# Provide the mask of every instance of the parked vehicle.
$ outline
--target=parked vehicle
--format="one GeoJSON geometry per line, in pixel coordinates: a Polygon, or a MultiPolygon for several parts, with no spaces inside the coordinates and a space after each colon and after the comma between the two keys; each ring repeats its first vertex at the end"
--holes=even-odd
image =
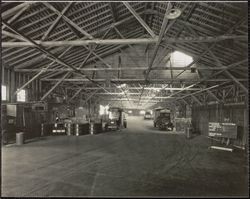
{"type": "Polygon", "coordinates": [[[108,121],[105,126],[105,129],[108,130],[118,130],[122,128],[127,128],[127,123],[123,109],[122,109],[118,107],[111,107],[110,109],[109,107],[108,113],[108,117],[109,117],[108,121]]]}
{"type": "Polygon", "coordinates": [[[146,111],[144,117],[144,119],[152,119],[153,117],[153,116],[150,111],[146,111]]]}
{"type": "Polygon", "coordinates": [[[168,109],[160,108],[156,108],[154,112],[154,127],[156,127],[160,129],[161,130],[173,130],[174,126],[171,121],[171,111],[168,109]]]}

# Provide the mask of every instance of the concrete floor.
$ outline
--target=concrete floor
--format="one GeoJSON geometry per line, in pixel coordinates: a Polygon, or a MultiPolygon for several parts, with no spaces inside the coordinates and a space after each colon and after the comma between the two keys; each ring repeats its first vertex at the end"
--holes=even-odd
{"type": "Polygon", "coordinates": [[[22,146],[2,146],[2,196],[126,196],[248,196],[248,166],[246,154],[238,151],[230,152],[208,149],[210,142],[206,137],[198,136],[189,140],[185,138],[184,134],[160,131],[154,129],[152,120],[147,121],[137,117],[129,117],[128,122],[128,128],[121,131],[95,135],[76,136],[65,136],[47,137],[34,140],[22,146]]]}

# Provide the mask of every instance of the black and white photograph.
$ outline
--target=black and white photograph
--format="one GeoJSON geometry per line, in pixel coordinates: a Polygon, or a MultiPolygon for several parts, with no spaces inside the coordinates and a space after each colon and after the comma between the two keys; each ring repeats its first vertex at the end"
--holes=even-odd
{"type": "Polygon", "coordinates": [[[19,1],[1,0],[1,7],[1,176],[1,197],[64,197],[159,198],[192,198],[196,197],[205,198],[249,198],[249,130],[248,1],[55,1],[19,1]]]}

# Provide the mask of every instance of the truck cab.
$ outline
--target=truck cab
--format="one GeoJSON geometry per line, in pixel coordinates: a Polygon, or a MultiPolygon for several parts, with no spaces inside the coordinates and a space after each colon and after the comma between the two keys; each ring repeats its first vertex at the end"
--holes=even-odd
{"type": "Polygon", "coordinates": [[[146,111],[144,117],[144,119],[152,119],[152,115],[150,111],[146,111]]]}
{"type": "Polygon", "coordinates": [[[161,130],[173,130],[173,126],[174,127],[171,121],[171,111],[169,109],[163,108],[156,108],[154,112],[154,127],[156,127],[160,129],[161,130]]]}
{"type": "Polygon", "coordinates": [[[109,107],[108,114],[108,121],[105,126],[105,129],[108,130],[118,130],[122,128],[126,128],[127,127],[127,123],[123,109],[122,109],[118,107],[111,107],[110,109],[109,107]]]}

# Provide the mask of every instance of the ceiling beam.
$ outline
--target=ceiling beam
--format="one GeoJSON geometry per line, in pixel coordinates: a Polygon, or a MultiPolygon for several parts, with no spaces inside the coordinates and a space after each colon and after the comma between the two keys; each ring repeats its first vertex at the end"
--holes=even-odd
{"type": "MultiPolygon", "coordinates": [[[[180,83],[182,82],[187,83],[194,82],[197,84],[204,81],[205,82],[219,82],[232,81],[231,79],[227,78],[220,78],[214,79],[216,78],[204,79],[174,79],[176,80],[161,78],[163,79],[159,79],[149,79],[150,83],[155,82],[168,83],[173,82],[180,83]]],[[[127,78],[122,78],[124,79],[110,79],[111,82],[145,82],[145,79],[141,78],[142,79],[135,78],[131,79],[127,78]]],[[[80,78],[74,78],[70,79],[66,79],[63,81],[76,82],[89,82],[89,80],[88,79],[80,78]]],[[[48,79],[50,78],[45,78],[41,80],[44,81],[57,81],[60,80],[56,78],[48,79]]],[[[95,79],[96,82],[105,82],[107,81],[106,78],[102,78],[104,79],[95,79]]],[[[240,81],[248,81],[248,79],[246,78],[244,79],[237,79],[240,81]]],[[[162,90],[166,89],[164,88],[166,87],[162,88],[160,89],[162,90]]],[[[185,90],[190,88],[186,88],[185,86],[185,90]]]]}
{"type": "Polygon", "coordinates": [[[241,89],[242,87],[242,90],[246,93],[248,93],[248,88],[239,81],[238,80],[238,79],[233,76],[227,69],[225,72],[227,76],[229,76],[241,89]]]}
{"type": "Polygon", "coordinates": [[[62,78],[51,88],[50,89],[49,91],[48,91],[42,96],[41,101],[43,101],[56,87],[70,74],[66,73],[63,77],[64,78],[62,78]]]}
{"type": "MultiPolygon", "coordinates": [[[[224,67],[224,66],[215,54],[209,49],[207,45],[203,44],[201,44],[203,47],[204,48],[209,52],[213,59],[216,63],[216,66],[223,67],[224,67]]],[[[237,84],[247,93],[248,93],[248,88],[247,88],[240,82],[239,82],[227,69],[223,72],[232,79],[237,84]]],[[[198,35],[191,27],[187,27],[190,31],[191,32],[196,36],[198,36],[198,35]]]]}
{"type": "MultiPolygon", "coordinates": [[[[161,89],[161,87],[145,87],[145,90],[154,90],[152,91],[156,90],[161,89]]],[[[131,90],[136,90],[138,91],[143,88],[141,87],[129,87],[126,89],[131,90]]],[[[84,87],[84,90],[94,90],[98,89],[98,87],[84,87]]],[[[166,88],[163,90],[181,90],[184,88],[166,88]]],[[[187,89],[190,90],[196,91],[198,90],[202,90],[199,88],[189,88],[191,89],[187,89]]],[[[113,87],[104,87],[106,88],[104,89],[111,90],[116,89],[113,87]]],[[[78,89],[77,87],[76,89],[78,89]]]]}
{"type": "MultiPolygon", "coordinates": [[[[130,67],[112,68],[81,68],[78,70],[83,71],[122,71],[120,70],[124,71],[129,70],[129,71],[134,70],[143,71],[147,69],[147,67],[136,67],[132,66],[130,67]]],[[[42,68],[31,69],[33,68],[29,69],[14,69],[15,72],[23,72],[28,73],[39,72],[44,69],[42,68]]],[[[213,67],[215,68],[208,67],[203,66],[205,67],[200,66],[202,67],[198,67],[195,69],[204,70],[209,70],[214,71],[226,69],[228,67],[213,67]]],[[[62,71],[60,72],[74,71],[73,69],[65,68],[50,68],[52,69],[47,69],[46,71],[51,72],[55,72],[62,71]]],[[[155,67],[151,69],[156,71],[160,70],[170,70],[170,67],[155,67]]],[[[172,67],[172,70],[185,70],[183,69],[191,70],[190,68],[182,67],[172,67]]],[[[97,64],[93,66],[102,67],[103,67],[103,64],[99,65],[97,64]]]]}
{"type": "MultiPolygon", "coordinates": [[[[224,69],[213,74],[209,76],[202,79],[201,78],[199,83],[196,83],[192,85],[185,87],[185,88],[184,90],[188,88],[190,88],[197,85],[198,84],[204,81],[211,79],[211,78],[216,76],[224,72],[224,71],[237,66],[240,64],[248,61],[248,59],[244,59],[246,60],[242,60],[238,62],[231,64],[227,66],[227,69],[224,69]]],[[[175,95],[183,91],[178,91],[180,92],[177,92],[173,94],[169,95],[171,96],[175,95]]]]}
{"type": "MultiPolygon", "coordinates": [[[[76,92],[68,101],[68,103],[74,99],[83,89],[83,88],[81,88],[77,91],[76,92]]],[[[97,89],[99,89],[98,86],[97,89]]],[[[84,90],[85,90],[86,89],[84,89],[84,90]]]]}
{"type": "MultiPolygon", "coordinates": [[[[233,64],[229,65],[227,69],[224,69],[220,71],[213,74],[207,78],[203,78],[200,83],[209,78],[213,77],[225,71],[238,65],[243,63],[248,62],[248,59],[244,59],[244,60],[237,62],[233,64]]],[[[191,63],[186,67],[190,67],[197,62],[208,52],[215,46],[216,46],[216,42],[214,42],[204,51],[191,63]]],[[[246,18],[242,19],[237,22],[232,26],[228,29],[224,35],[229,34],[231,34],[233,30],[237,29],[245,20],[245,19],[246,18]]],[[[185,88],[190,88],[198,84],[199,84],[199,82],[198,82],[185,88]]],[[[185,70],[184,70],[178,74],[175,78],[175,79],[181,75],[181,74],[185,72],[185,70]]],[[[175,95],[184,91],[179,91],[175,93],[170,95],[171,96],[175,95]]],[[[155,96],[151,98],[153,99],[155,96]]],[[[186,22],[185,25],[187,26],[186,22]]]]}
{"type": "MultiPolygon", "coordinates": [[[[97,48],[97,45],[94,45],[93,49],[91,51],[88,47],[84,46],[83,46],[88,52],[89,50],[89,54],[87,55],[91,55],[92,54],[102,62],[106,67],[111,68],[111,65],[107,64],[105,60],[103,59],[93,51],[97,48]]],[[[74,33],[78,38],[81,38],[80,34],[74,29],[70,26],[69,27],[74,33]]],[[[89,57],[90,56],[87,56],[84,61],[78,68],[79,70],[82,66],[83,68],[83,66],[89,57]]],[[[112,27],[111,28],[107,30],[102,39],[104,39],[109,32],[112,27]]],[[[109,93],[109,91],[99,85],[99,87],[100,87],[105,91],[108,93],[109,93]]],[[[124,94],[127,98],[130,103],[131,103],[127,95],[126,94],[125,92],[124,94]]],[[[116,85],[116,82],[112,82],[112,83],[116,85]]],[[[121,87],[120,89],[123,91],[123,90],[121,87]]],[[[67,22],[66,25],[69,25],[67,22]]],[[[115,78],[117,78],[116,76],[115,78]]]]}
{"type": "MultiPolygon", "coordinates": [[[[185,88],[181,91],[176,92],[170,95],[170,97],[171,97],[177,94],[181,93],[187,89],[191,88],[205,81],[207,81],[211,79],[211,78],[216,76],[220,74],[221,73],[222,73],[226,70],[231,69],[229,68],[233,68],[239,65],[248,61],[248,59],[243,59],[245,60],[242,60],[238,62],[236,62],[227,66],[227,69],[224,69],[213,74],[209,76],[199,80],[199,81],[193,84],[186,87],[183,87],[185,88]]],[[[152,98],[153,100],[155,96],[153,96],[152,98]]],[[[215,81],[217,81],[216,79],[215,81]]]]}
{"type": "MultiPolygon", "coordinates": [[[[112,67],[110,65],[105,62],[102,58],[93,52],[97,47],[98,49],[98,45],[97,45],[94,47],[95,48],[89,51],[89,49],[85,47],[87,51],[88,50],[89,52],[87,56],[86,56],[83,62],[82,61],[80,65],[77,69],[81,71],[82,71],[82,67],[83,67],[89,59],[90,62],[89,56],[90,58],[91,54],[95,54],[93,55],[98,58],[101,61],[108,67],[112,67]]],[[[51,73],[53,74],[46,75],[46,79],[49,75],[49,77],[60,74],[65,71],[61,70],[59,69],[61,68],[56,67],[58,68],[54,68],[54,70],[58,71],[55,73],[51,73]]],[[[106,31],[106,32],[103,36],[104,39],[108,33],[109,33],[110,29],[106,31]]],[[[69,71],[74,71],[72,70],[66,70],[69,71]]]]}
{"type": "Polygon", "coordinates": [[[207,90],[208,94],[214,98],[217,102],[221,102],[221,101],[214,93],[209,90],[207,90]]]}
{"type": "Polygon", "coordinates": [[[37,2],[25,2],[23,3],[22,3],[10,9],[9,9],[1,14],[3,20],[4,19],[5,19],[11,16],[21,9],[27,6],[28,5],[30,5],[35,3],[37,2]]]}
{"type": "Polygon", "coordinates": [[[53,22],[49,28],[47,30],[43,36],[41,40],[46,40],[49,36],[49,35],[56,27],[64,14],[68,11],[71,6],[72,6],[73,2],[69,2],[67,6],[62,10],[61,15],[58,15],[58,16],[53,22]]]}
{"type": "MultiPolygon", "coordinates": [[[[46,47],[67,46],[86,46],[91,44],[100,45],[125,45],[136,44],[140,45],[153,44],[157,43],[158,39],[158,37],[154,37],[156,38],[136,38],[124,39],[110,39],[100,40],[102,39],[84,40],[53,41],[49,41],[35,40],[33,41],[40,45],[46,47]]],[[[224,40],[235,39],[247,40],[249,36],[245,35],[220,35],[222,36],[210,37],[211,36],[203,37],[194,37],[172,38],[165,38],[161,41],[167,41],[168,44],[176,43],[180,44],[185,43],[201,43],[216,42],[224,40]]],[[[2,48],[19,47],[29,47],[36,46],[32,43],[27,41],[24,42],[9,41],[5,42],[2,42],[2,48]]],[[[19,39],[20,40],[19,36],[14,34],[7,31],[3,31],[2,34],[10,37],[15,39],[19,39]]]]}
{"type": "Polygon", "coordinates": [[[43,4],[59,16],[61,16],[65,22],[66,21],[68,23],[77,30],[88,38],[91,39],[95,38],[94,37],[85,31],[70,19],[64,15],[49,3],[47,2],[42,2],[43,4]]]}
{"type": "MultiPolygon", "coordinates": [[[[35,44],[36,48],[40,51],[48,57],[46,58],[52,59],[50,60],[55,61],[61,65],[66,66],[66,67],[74,69],[77,73],[86,79],[95,84],[99,87],[102,88],[99,84],[87,76],[81,71],[80,71],[76,68],[75,67],[68,64],[60,58],[44,48],[23,34],[19,32],[20,31],[14,29],[11,25],[6,22],[7,21],[2,20],[2,23],[8,27],[11,30],[22,37],[23,37],[23,40],[30,42],[34,44],[35,44]]],[[[66,73],[65,78],[67,77],[68,73],[66,73]]],[[[45,94],[42,98],[43,100],[44,98],[45,94]]]]}
{"type": "Polygon", "coordinates": [[[154,32],[152,30],[145,22],[136,11],[132,8],[128,2],[122,2],[133,15],[138,21],[145,29],[150,34],[152,38],[155,38],[156,36],[154,32]]]}
{"type": "MultiPolygon", "coordinates": [[[[21,9],[13,16],[12,15],[11,20],[10,18],[7,22],[10,24],[22,15],[31,5],[32,4],[28,4],[21,9]]],[[[3,25],[2,28],[3,31],[6,26],[4,25],[3,25]]]]}
{"type": "Polygon", "coordinates": [[[182,99],[183,99],[189,96],[194,96],[196,94],[204,92],[212,89],[217,88],[229,82],[223,82],[223,83],[212,86],[204,89],[202,89],[199,91],[197,91],[183,96],[179,98],[182,99]]]}
{"type": "MultiPolygon", "coordinates": [[[[172,6],[171,7],[171,2],[168,2],[167,8],[166,8],[162,24],[161,25],[159,36],[159,37],[156,44],[155,48],[153,52],[153,55],[148,66],[148,68],[145,72],[145,82],[149,81],[148,80],[149,74],[153,65],[159,48],[161,43],[164,36],[170,28],[175,22],[176,19],[172,20],[171,23],[168,24],[169,18],[168,20],[168,15],[170,14],[172,6]]],[[[143,94],[144,89],[142,89],[139,99],[138,106],[140,102],[140,99],[143,94]]],[[[185,5],[184,9],[186,8],[188,4],[185,5]]]]}
{"type": "Polygon", "coordinates": [[[115,2],[108,2],[111,14],[112,14],[113,22],[115,23],[117,20],[117,15],[115,11],[115,2]]]}
{"type": "Polygon", "coordinates": [[[195,96],[191,94],[190,94],[193,99],[200,105],[202,105],[202,104],[199,99],[195,96]]]}

